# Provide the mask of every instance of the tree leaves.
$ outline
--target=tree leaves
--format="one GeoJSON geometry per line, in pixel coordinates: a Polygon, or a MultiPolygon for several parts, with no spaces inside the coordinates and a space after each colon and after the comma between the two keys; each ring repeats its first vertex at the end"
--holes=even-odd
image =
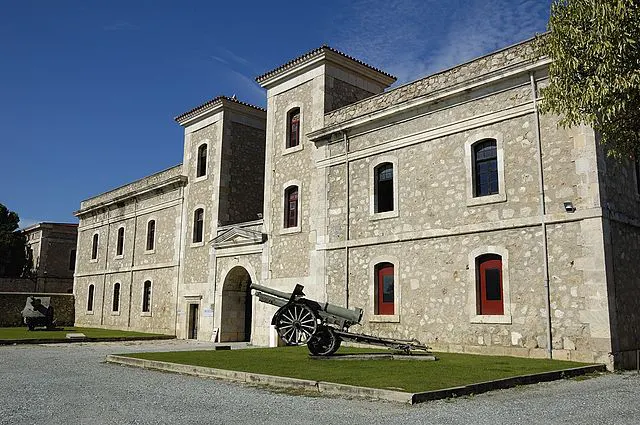
{"type": "Polygon", "coordinates": [[[618,157],[640,154],[640,0],[557,0],[552,6],[550,20],[548,26],[549,32],[539,38],[536,47],[538,56],[547,56],[553,60],[549,68],[549,85],[542,90],[541,112],[546,113],[555,113],[562,116],[560,125],[571,126],[583,123],[590,125],[598,132],[608,154],[618,157]]]}

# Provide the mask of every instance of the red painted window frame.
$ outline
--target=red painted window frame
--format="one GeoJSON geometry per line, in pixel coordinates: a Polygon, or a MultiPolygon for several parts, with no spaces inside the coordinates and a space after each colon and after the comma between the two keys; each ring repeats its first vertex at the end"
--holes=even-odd
{"type": "Polygon", "coordinates": [[[300,108],[295,108],[289,112],[288,116],[287,129],[287,142],[286,147],[289,148],[294,147],[299,145],[300,141],[300,108]]]}
{"type": "Polygon", "coordinates": [[[478,258],[477,263],[478,314],[483,315],[504,315],[504,294],[503,283],[502,260],[501,256],[493,254],[488,254],[478,258]],[[488,299],[487,292],[487,270],[499,270],[499,300],[488,299]]]}
{"type": "Polygon", "coordinates": [[[391,263],[381,263],[376,265],[375,270],[375,315],[395,315],[395,294],[396,288],[395,288],[394,265],[391,263]],[[384,278],[388,276],[392,277],[393,285],[392,302],[384,302],[384,278]]]}
{"type": "Polygon", "coordinates": [[[298,186],[291,186],[285,190],[285,200],[284,223],[284,228],[290,228],[297,227],[298,223],[298,213],[299,205],[298,186]]]}

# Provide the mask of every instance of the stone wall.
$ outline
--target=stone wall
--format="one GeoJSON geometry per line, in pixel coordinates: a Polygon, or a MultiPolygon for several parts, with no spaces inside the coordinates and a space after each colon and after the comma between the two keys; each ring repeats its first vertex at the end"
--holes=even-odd
{"type": "Polygon", "coordinates": [[[226,194],[221,193],[219,197],[228,196],[228,207],[226,211],[220,211],[219,217],[220,225],[225,225],[257,220],[263,211],[264,185],[265,131],[232,121],[228,126],[230,134],[225,134],[225,144],[223,156],[221,175],[221,190],[226,189],[226,194]]]}
{"type": "Polygon", "coordinates": [[[36,296],[51,297],[51,304],[54,309],[54,316],[57,326],[73,326],[75,317],[74,304],[74,296],[70,294],[48,293],[35,293],[29,292],[17,293],[13,293],[0,292],[0,327],[6,327],[25,326],[21,314],[26,304],[27,297],[32,296],[36,296]]]}
{"type": "Polygon", "coordinates": [[[374,93],[348,83],[332,76],[327,75],[325,82],[325,113],[327,113],[369,97],[374,95],[374,93]]]}
{"type": "Polygon", "coordinates": [[[499,73],[511,67],[519,65],[529,60],[532,56],[532,47],[530,42],[523,42],[475,60],[402,86],[378,95],[328,113],[325,120],[327,126],[389,107],[413,99],[424,96],[429,96],[455,87],[464,84],[487,78],[493,74],[499,73]]]}
{"type": "Polygon", "coordinates": [[[163,181],[153,180],[154,188],[138,188],[140,192],[128,192],[130,196],[117,203],[80,214],[74,293],[76,297],[76,325],[171,334],[175,334],[176,300],[180,246],[181,219],[183,198],[181,179],[171,179],[163,181]],[[142,312],[142,287],[146,280],[152,281],[151,310],[148,314],[142,312]],[[149,220],[155,220],[155,241],[153,250],[147,250],[147,230],[149,220]],[[118,311],[113,311],[113,296],[115,283],[120,283],[120,298],[118,311]],[[94,234],[99,234],[98,254],[96,259],[91,259],[92,238],[94,234]],[[123,253],[118,256],[117,249],[118,231],[124,227],[124,240],[123,253]],[[88,291],[92,284],[94,289],[93,310],[88,310],[88,291]]]}
{"type": "Polygon", "coordinates": [[[148,189],[169,179],[179,177],[182,173],[182,165],[178,165],[143,178],[115,189],[85,200],[81,202],[80,210],[97,206],[103,203],[128,196],[129,195],[138,191],[148,189]]]}
{"type": "Polygon", "coordinates": [[[0,278],[0,292],[28,292],[63,293],[73,293],[73,278],[64,279],[52,278],[36,278],[32,279],[14,278],[0,278]]]}

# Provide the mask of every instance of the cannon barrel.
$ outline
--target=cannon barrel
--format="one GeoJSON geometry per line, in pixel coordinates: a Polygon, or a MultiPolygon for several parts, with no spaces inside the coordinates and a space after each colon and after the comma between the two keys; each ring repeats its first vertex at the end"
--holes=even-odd
{"type": "MultiPolygon", "coordinates": [[[[313,310],[321,315],[324,313],[329,316],[345,320],[352,323],[359,323],[363,314],[363,310],[359,308],[350,309],[327,303],[307,299],[303,302],[313,310]]],[[[287,293],[254,283],[252,283],[251,288],[263,293],[258,295],[261,301],[274,305],[280,306],[285,305],[277,299],[288,301],[299,297],[304,296],[301,285],[297,285],[293,293],[287,293]]]]}
{"type": "Polygon", "coordinates": [[[321,311],[323,311],[332,316],[344,319],[354,324],[356,323],[360,323],[363,314],[363,310],[359,308],[350,309],[327,303],[318,303],[321,311]]]}
{"type": "Polygon", "coordinates": [[[292,293],[288,293],[280,291],[264,286],[254,283],[250,284],[250,288],[279,298],[282,298],[288,301],[292,297],[292,293]]]}

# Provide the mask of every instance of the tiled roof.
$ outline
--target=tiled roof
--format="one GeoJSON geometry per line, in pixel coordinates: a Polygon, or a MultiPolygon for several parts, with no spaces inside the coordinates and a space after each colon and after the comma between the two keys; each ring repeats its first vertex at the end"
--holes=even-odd
{"type": "Polygon", "coordinates": [[[333,52],[369,68],[390,78],[396,79],[396,77],[355,58],[339,51],[327,45],[322,45],[322,46],[306,53],[264,74],[257,77],[256,80],[259,83],[268,78],[292,67],[306,60],[310,59],[327,51],[333,52]]]}
{"type": "Polygon", "coordinates": [[[257,109],[257,110],[266,112],[265,108],[258,107],[254,105],[244,102],[238,100],[234,97],[230,97],[221,95],[214,98],[186,112],[175,117],[175,121],[179,122],[192,117],[196,115],[206,109],[217,104],[221,104],[223,100],[232,102],[257,109]]]}

